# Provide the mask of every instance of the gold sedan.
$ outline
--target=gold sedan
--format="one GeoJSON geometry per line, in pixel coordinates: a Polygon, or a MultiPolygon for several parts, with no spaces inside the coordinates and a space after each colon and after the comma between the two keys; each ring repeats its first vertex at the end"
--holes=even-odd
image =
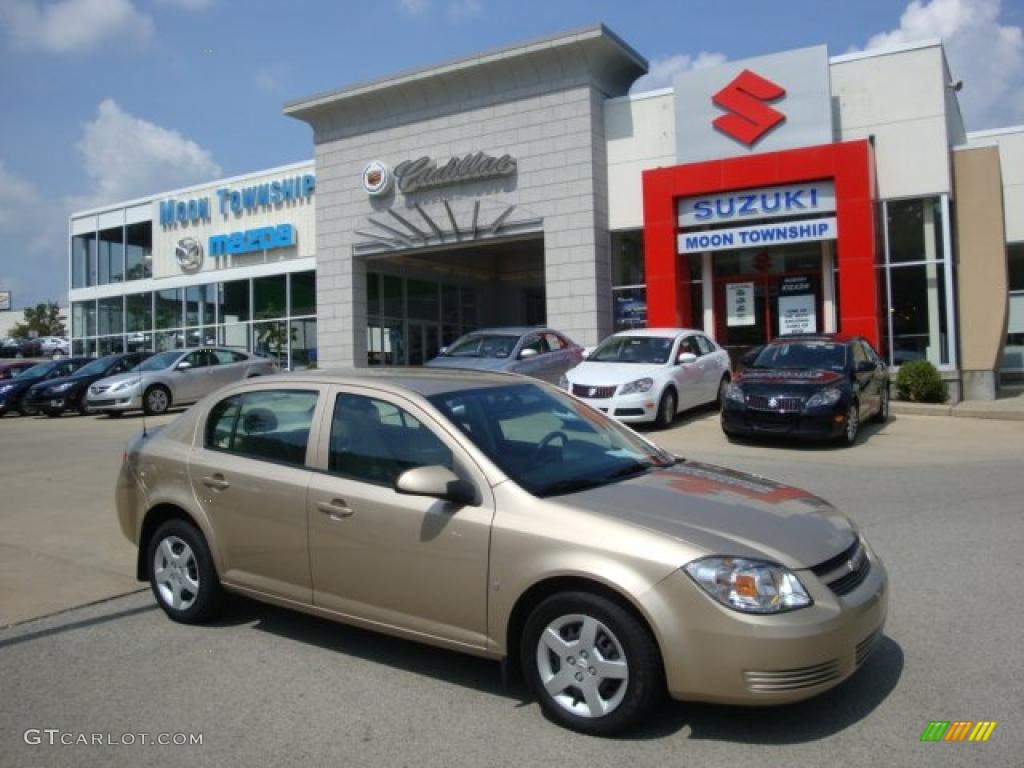
{"type": "Polygon", "coordinates": [[[676,699],[751,704],[786,703],[819,694],[855,673],[880,635],[888,611],[885,569],[850,520],[817,496],[758,477],[674,457],[610,418],[550,385],[515,375],[424,370],[317,372],[258,378],[221,389],[164,427],[128,445],[116,490],[122,532],[138,547],[138,578],[149,581],[159,605],[176,622],[199,622],[214,615],[224,590],[360,626],[517,665],[550,718],[568,727],[592,734],[611,734],[641,720],[666,692],[676,699]]]}

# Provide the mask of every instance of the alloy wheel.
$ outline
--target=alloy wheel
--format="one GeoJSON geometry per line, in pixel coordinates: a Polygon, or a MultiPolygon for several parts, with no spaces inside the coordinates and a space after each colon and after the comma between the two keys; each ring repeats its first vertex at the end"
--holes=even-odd
{"type": "Polygon", "coordinates": [[[189,545],[178,536],[166,536],[156,548],[153,565],[153,580],[160,597],[166,604],[178,611],[185,611],[192,607],[198,597],[200,585],[199,569],[195,554],[189,545]]]}
{"type": "Polygon", "coordinates": [[[570,714],[584,718],[596,718],[605,716],[615,711],[625,698],[629,680],[629,666],[622,644],[608,626],[591,616],[580,614],[568,614],[551,621],[540,635],[536,651],[536,661],[541,683],[553,701],[570,714]]]}
{"type": "Polygon", "coordinates": [[[153,414],[160,414],[167,410],[169,403],[169,399],[166,391],[158,387],[150,390],[146,395],[146,403],[148,411],[153,414]]]}
{"type": "Polygon", "coordinates": [[[853,402],[848,408],[846,422],[846,430],[845,435],[847,444],[851,445],[855,442],[859,429],[859,411],[857,403],[853,402]]]}

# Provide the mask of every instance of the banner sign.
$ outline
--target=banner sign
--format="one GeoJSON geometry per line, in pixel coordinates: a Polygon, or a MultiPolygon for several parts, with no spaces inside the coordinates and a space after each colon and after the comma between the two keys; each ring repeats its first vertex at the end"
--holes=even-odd
{"type": "Polygon", "coordinates": [[[738,326],[750,326],[756,324],[755,311],[754,282],[744,282],[726,284],[727,325],[731,327],[738,326]]]}
{"type": "Polygon", "coordinates": [[[784,222],[776,224],[766,224],[724,229],[680,233],[677,237],[677,249],[680,254],[744,248],[754,246],[835,239],[837,235],[836,217],[784,222]]]}

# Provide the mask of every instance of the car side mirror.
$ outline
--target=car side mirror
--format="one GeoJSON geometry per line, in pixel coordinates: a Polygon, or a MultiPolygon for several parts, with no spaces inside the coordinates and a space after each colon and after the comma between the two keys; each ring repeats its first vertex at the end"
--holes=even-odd
{"type": "Polygon", "coordinates": [[[519,359],[528,359],[538,355],[537,349],[527,348],[522,350],[519,354],[519,359]]]}
{"type": "Polygon", "coordinates": [[[446,355],[448,350],[448,346],[442,346],[439,350],[439,355],[446,355]]]}
{"type": "Polygon", "coordinates": [[[478,504],[476,489],[469,483],[463,480],[445,466],[433,465],[413,468],[405,471],[395,480],[394,489],[399,494],[433,497],[462,505],[474,505],[478,504]]]}
{"type": "Polygon", "coordinates": [[[581,358],[585,360],[585,359],[589,358],[593,351],[594,347],[585,347],[582,351],[581,358]]]}
{"type": "Polygon", "coordinates": [[[695,354],[688,352],[683,352],[678,355],[677,360],[678,364],[691,364],[696,362],[698,358],[695,354]]]}
{"type": "Polygon", "coordinates": [[[187,371],[193,367],[191,363],[187,361],[181,361],[175,366],[175,370],[182,371],[187,371]]]}

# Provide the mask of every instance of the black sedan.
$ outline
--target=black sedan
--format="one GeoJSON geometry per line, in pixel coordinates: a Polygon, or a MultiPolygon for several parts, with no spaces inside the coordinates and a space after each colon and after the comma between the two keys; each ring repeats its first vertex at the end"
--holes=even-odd
{"type": "Polygon", "coordinates": [[[87,414],[86,395],[89,386],[96,381],[106,377],[129,371],[152,354],[147,351],[109,355],[93,360],[69,375],[40,381],[32,386],[25,396],[25,410],[31,413],[41,412],[51,417],[56,417],[67,411],[74,410],[83,415],[87,414]]]}
{"type": "Polygon", "coordinates": [[[30,411],[25,400],[25,395],[32,386],[41,382],[67,376],[91,361],[88,357],[77,357],[53,361],[42,362],[24,371],[16,377],[6,381],[0,382],[0,418],[11,411],[17,411],[23,415],[28,415],[30,411]]]}
{"type": "Polygon", "coordinates": [[[887,418],[889,399],[887,366],[867,341],[860,337],[822,335],[818,336],[780,337],[744,357],[744,367],[727,390],[721,414],[723,430],[727,436],[779,435],[803,438],[832,439],[851,445],[855,442],[862,422],[870,418],[883,421],[887,418]]]}

